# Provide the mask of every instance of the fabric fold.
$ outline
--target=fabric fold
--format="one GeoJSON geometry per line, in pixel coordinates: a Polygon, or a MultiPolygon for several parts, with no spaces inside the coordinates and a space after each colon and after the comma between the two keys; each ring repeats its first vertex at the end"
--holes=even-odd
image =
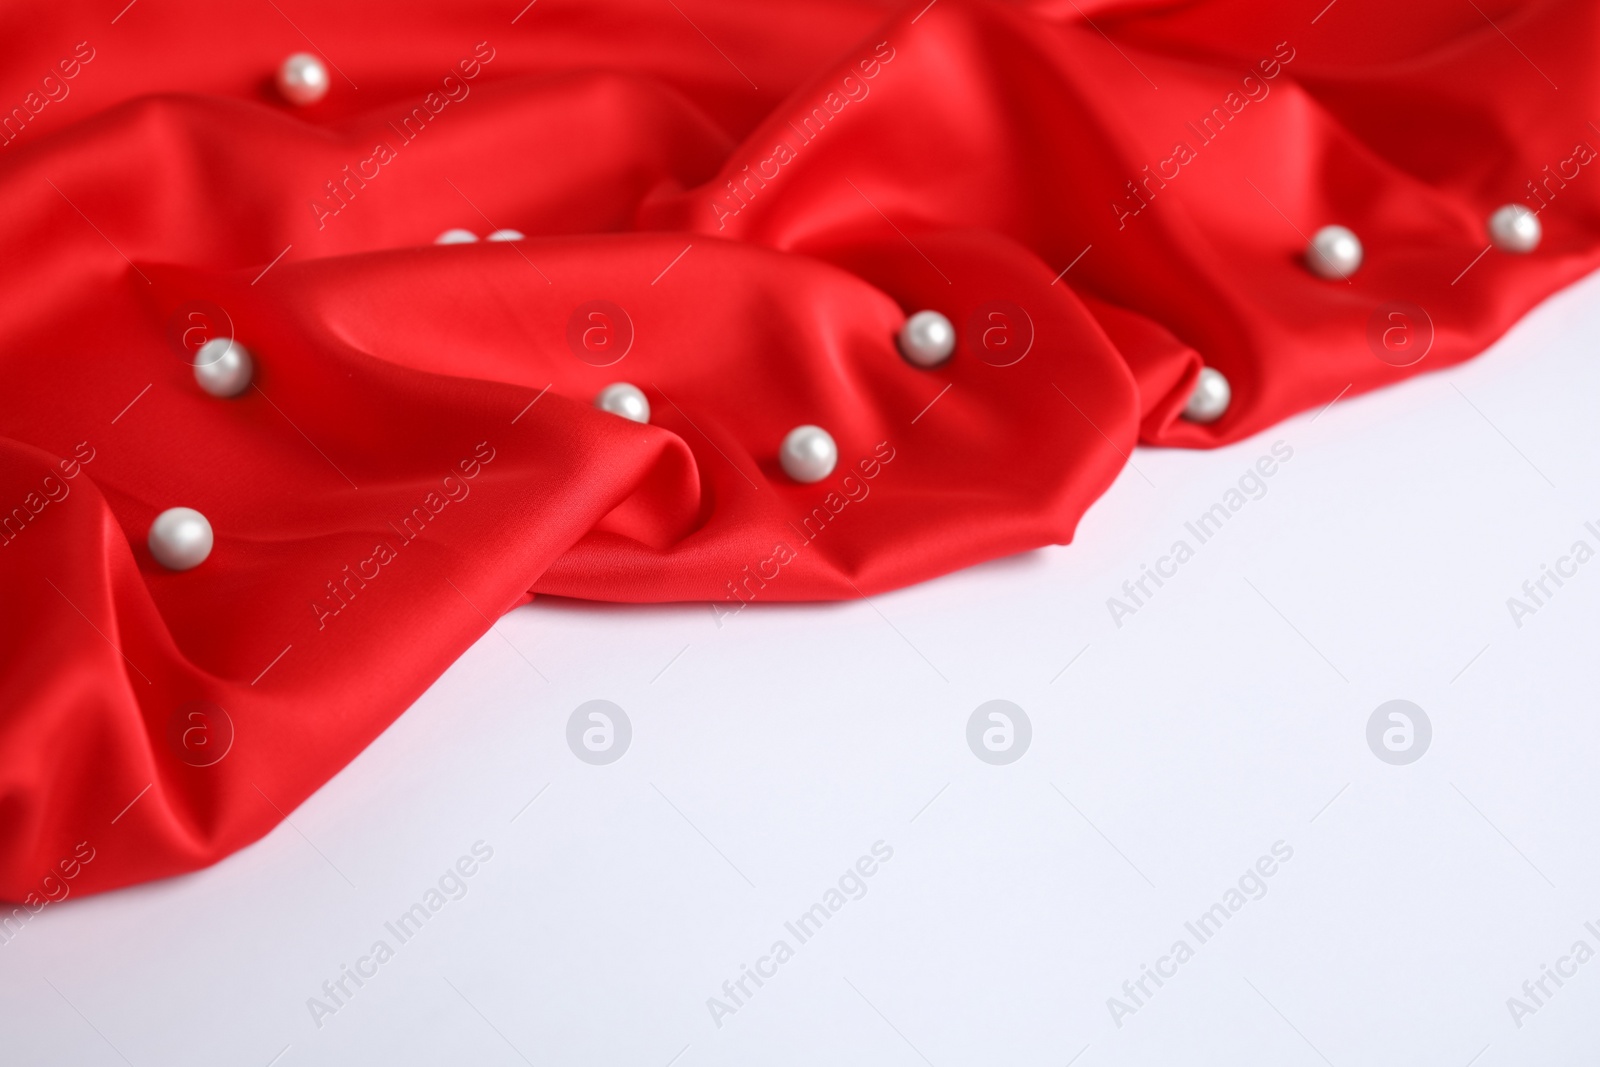
{"type": "Polygon", "coordinates": [[[751,605],[869,596],[1005,555],[1065,542],[1138,445],[1211,447],[1239,440],[1296,413],[1471,358],[1543,298],[1600,265],[1598,10],[1577,0],[1266,3],[1262,0],[796,1],[545,0],[516,16],[480,0],[397,16],[379,3],[219,9],[195,0],[132,7],[112,21],[86,0],[41,11],[0,14],[11,52],[0,119],[4,307],[0,315],[0,893],[0,941],[53,901],[198,869],[260,838],[362,750],[504,612],[540,594],[623,602],[704,601],[718,619],[751,605]],[[146,546],[155,516],[176,505],[200,510],[215,531],[211,555],[192,571],[165,570],[146,546]],[[287,15],[318,39],[332,84],[324,101],[294,109],[271,88],[275,66],[305,45],[287,15]],[[230,399],[202,391],[192,364],[201,341],[231,339],[250,351],[254,377],[230,399]],[[777,459],[784,435],[803,424],[826,428],[839,449],[836,469],[815,484],[790,479],[777,459]],[[1334,223],[1356,231],[1366,259],[1349,279],[1322,279],[1304,265],[1310,235],[1334,223]],[[927,368],[902,358],[896,333],[919,310],[939,311],[956,334],[952,358],[927,368]],[[1511,202],[1537,213],[1544,239],[1526,256],[1491,247],[1486,219],[1511,202]],[[1226,376],[1232,401],[1214,423],[1182,417],[1203,367],[1226,376]],[[640,388],[652,411],[644,425],[595,409],[595,395],[616,381],[640,388]],[[452,229],[478,240],[436,245],[452,229]]]}

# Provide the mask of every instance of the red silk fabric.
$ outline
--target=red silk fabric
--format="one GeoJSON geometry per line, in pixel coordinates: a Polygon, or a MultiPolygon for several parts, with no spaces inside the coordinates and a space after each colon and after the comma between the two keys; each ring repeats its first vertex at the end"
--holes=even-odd
{"type": "Polygon", "coordinates": [[[860,0],[551,0],[433,5],[95,1],[0,13],[0,191],[4,191],[0,374],[0,898],[22,903],[4,934],[51,901],[202,867],[259,837],[360,751],[502,613],[538,592],[613,601],[765,602],[860,597],[1043,544],[1063,543],[1137,443],[1204,448],[1250,435],[1291,414],[1472,356],[1541,299],[1600,264],[1598,10],[1587,0],[1204,0],[920,0],[906,7],[860,0]],[[219,309],[257,361],[254,387],[226,401],[201,392],[179,351],[196,302],[219,309]],[[145,547],[151,520],[178,504],[203,511],[216,531],[212,556],[194,571],[164,571],[145,547]],[[939,309],[961,335],[955,357],[930,371],[902,360],[893,338],[908,313],[939,309]],[[811,422],[832,432],[840,467],[815,486],[785,478],[775,458],[786,431],[811,422]],[[1361,235],[1367,262],[1349,282],[1318,279],[1300,262],[1308,235],[1333,222],[1361,235]],[[333,82],[320,104],[291,108],[271,86],[278,63],[314,40],[333,82]],[[1545,238],[1531,256],[1486,251],[1485,219],[1512,201],[1539,210],[1545,238]],[[1177,417],[1203,363],[1227,374],[1233,406],[1211,426],[1177,417]],[[614,380],[638,384],[654,409],[649,426],[595,411],[592,397],[614,380]],[[450,227],[521,230],[526,241],[434,246],[450,227]]]}

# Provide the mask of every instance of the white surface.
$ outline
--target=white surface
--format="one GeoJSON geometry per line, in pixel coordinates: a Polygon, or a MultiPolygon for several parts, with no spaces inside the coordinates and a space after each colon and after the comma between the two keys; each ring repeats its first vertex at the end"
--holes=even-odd
{"type": "Polygon", "coordinates": [[[1600,922],[1600,721],[1595,708],[1600,561],[1590,562],[1518,630],[1505,601],[1599,522],[1600,276],[1551,301],[1480,361],[1292,420],[1259,438],[1216,453],[1144,451],[1084,520],[1077,544],[996,563],[864,603],[750,609],[718,626],[705,605],[644,609],[543,602],[507,616],[364,755],[259,845],[195,876],[51,907],[0,952],[0,1063],[11,1064],[741,1064],[1418,1065],[1576,1064],[1600,1036],[1600,960],[1589,962],[1518,1028],[1505,1002],[1600,922]],[[1279,439],[1294,458],[1120,630],[1104,604],[1279,439]],[[1433,720],[1432,749],[1409,767],[1380,763],[1364,740],[1368,716],[1390,698],[1415,700],[1433,720]],[[581,763],[564,742],[568,715],[596,697],[618,702],[633,722],[631,749],[608,767],[581,763]],[[965,743],[968,716],[995,697],[1017,702],[1033,721],[1032,748],[1008,767],[981,763],[965,743]],[[1294,857],[1204,946],[1184,929],[1280,839],[1294,857]],[[385,928],[481,838],[494,856],[403,946],[385,928]],[[894,855],[806,945],[784,930],[881,839],[894,855]],[[1195,956],[1119,1029],[1106,1002],[1182,937],[1195,956]],[[318,1029],[306,1001],[382,938],[397,954],[318,1029]],[[719,1029],[706,1003],[781,938],[796,954],[719,1029]]]}

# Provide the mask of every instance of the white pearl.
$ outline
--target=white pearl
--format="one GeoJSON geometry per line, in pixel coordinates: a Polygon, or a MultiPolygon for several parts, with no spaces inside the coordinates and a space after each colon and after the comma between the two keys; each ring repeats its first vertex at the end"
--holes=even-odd
{"type": "Polygon", "coordinates": [[[525,235],[520,231],[509,228],[502,228],[491,232],[487,237],[487,241],[519,241],[525,239],[525,235]]]}
{"type": "Polygon", "coordinates": [[[1495,211],[1488,220],[1488,234],[1494,246],[1504,252],[1519,254],[1530,253],[1538,247],[1542,237],[1542,226],[1537,215],[1521,204],[1506,204],[1495,211]]]}
{"type": "Polygon", "coordinates": [[[435,245],[445,245],[471,243],[477,242],[478,238],[474,233],[468,230],[459,228],[452,228],[440,234],[435,240],[435,245]]]}
{"type": "Polygon", "coordinates": [[[812,425],[802,425],[790,431],[783,440],[779,456],[781,466],[790,477],[801,483],[812,483],[822,480],[833,472],[838,458],[838,448],[830,434],[822,428],[812,425]]]}
{"type": "Polygon", "coordinates": [[[630,383],[618,382],[607,386],[598,394],[594,402],[596,408],[638,423],[648,423],[650,419],[650,406],[647,398],[642,391],[630,383]]]}
{"type": "Polygon", "coordinates": [[[1193,391],[1182,412],[1184,418],[1195,423],[1211,423],[1222,417],[1228,409],[1231,399],[1231,385],[1219,371],[1209,367],[1202,367],[1193,391]]]}
{"type": "Polygon", "coordinates": [[[1349,277],[1361,266],[1364,255],[1363,247],[1358,237],[1345,226],[1331,225],[1323,228],[1314,235],[1306,254],[1307,265],[1312,272],[1324,278],[1343,280],[1349,277]]]}
{"type": "Polygon", "coordinates": [[[921,367],[936,366],[949,358],[954,350],[956,339],[955,330],[949,319],[938,311],[922,310],[910,316],[900,330],[897,339],[902,354],[910,362],[921,367]]]}
{"type": "Polygon", "coordinates": [[[196,567],[209,556],[214,543],[213,530],[205,516],[196,510],[185,507],[174,507],[162,512],[152,524],[148,537],[148,547],[158,563],[171,570],[182,571],[196,567]]]}
{"type": "Polygon", "coordinates": [[[327,69],[319,59],[307,53],[296,53],[289,56],[279,68],[276,79],[279,92],[290,102],[299,106],[310,105],[322,99],[329,89],[330,81],[327,69]]]}
{"type": "Polygon", "coordinates": [[[226,338],[214,338],[201,347],[196,354],[193,369],[195,379],[202,389],[210,395],[223,398],[237,396],[250,386],[253,375],[253,360],[247,348],[226,338]]]}

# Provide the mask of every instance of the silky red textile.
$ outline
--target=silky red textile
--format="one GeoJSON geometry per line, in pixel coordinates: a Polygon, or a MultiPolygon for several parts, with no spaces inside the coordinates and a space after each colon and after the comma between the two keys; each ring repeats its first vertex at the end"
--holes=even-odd
{"type": "Polygon", "coordinates": [[[199,868],[258,838],[362,749],[500,614],[538,593],[617,601],[767,602],[860,597],[1070,536],[1137,443],[1205,447],[1249,436],[1292,413],[1471,357],[1541,299],[1600,264],[1598,9],[1588,0],[1275,0],[875,3],[864,0],[554,0],[418,5],[95,0],[0,12],[0,194],[0,590],[0,897],[29,905],[199,868]],[[231,401],[203,394],[180,353],[195,307],[218,308],[257,361],[254,387],[231,401]],[[193,571],[164,571],[145,547],[152,518],[175,504],[202,510],[217,535],[211,558],[193,571]],[[903,361],[892,339],[909,312],[942,310],[961,336],[954,359],[929,371],[903,361]],[[815,486],[791,482],[775,461],[783,434],[811,422],[839,442],[839,470],[815,486]],[[1318,279],[1300,262],[1308,235],[1335,222],[1362,236],[1367,262],[1349,282],[1318,279]],[[311,40],[333,65],[326,100],[294,109],[272,89],[277,64],[311,40]],[[1486,250],[1485,218],[1508,201],[1539,209],[1544,243],[1527,257],[1486,250]],[[1204,363],[1232,381],[1232,407],[1211,426],[1177,417],[1204,363]],[[591,399],[614,380],[638,384],[654,409],[648,426],[596,411],[591,399]],[[526,241],[434,246],[451,227],[521,230],[526,241]]]}

